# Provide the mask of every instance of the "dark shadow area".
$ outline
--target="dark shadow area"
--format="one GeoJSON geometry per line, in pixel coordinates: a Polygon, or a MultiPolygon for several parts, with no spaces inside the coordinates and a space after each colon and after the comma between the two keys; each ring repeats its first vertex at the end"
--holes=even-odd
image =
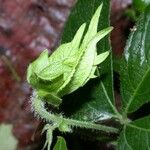
{"type": "Polygon", "coordinates": [[[105,80],[105,79],[107,75],[105,74],[104,74],[99,77],[101,78],[92,79],[85,85],[74,92],[68,95],[63,97],[63,102],[60,108],[61,111],[67,116],[69,116],[75,113],[78,109],[82,108],[82,106],[86,103],[87,103],[92,99],[93,87],[96,87],[94,86],[99,85],[100,80],[105,80]]]}
{"type": "Polygon", "coordinates": [[[63,136],[65,139],[67,143],[68,150],[99,150],[99,149],[106,150],[114,150],[114,148],[112,144],[107,144],[109,143],[113,140],[116,140],[117,136],[112,134],[110,135],[103,132],[98,132],[85,129],[74,128],[74,132],[70,134],[63,134],[57,131],[56,130],[54,134],[54,138],[53,142],[52,147],[54,146],[57,140],[57,136],[63,136]]]}
{"type": "Polygon", "coordinates": [[[128,117],[132,120],[136,120],[150,115],[150,102],[148,103],[147,103],[142,106],[136,111],[133,113],[128,115],[128,117]]]}

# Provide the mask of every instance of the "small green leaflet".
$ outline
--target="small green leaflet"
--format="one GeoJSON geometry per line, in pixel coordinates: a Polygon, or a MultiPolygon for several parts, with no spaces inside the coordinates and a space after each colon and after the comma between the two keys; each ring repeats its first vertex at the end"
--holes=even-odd
{"type": "Polygon", "coordinates": [[[53,150],[67,150],[66,142],[64,138],[60,136],[57,137],[57,142],[54,147],[53,150]]]}
{"type": "Polygon", "coordinates": [[[95,73],[97,66],[105,60],[109,54],[108,51],[104,53],[97,55],[97,51],[96,46],[98,42],[112,30],[112,27],[109,27],[98,32],[97,33],[97,28],[102,7],[102,5],[100,5],[93,16],[85,36],[84,33],[86,25],[85,23],[82,24],[76,33],[72,41],[61,45],[54,51],[50,57],[48,56],[48,52],[46,49],[39,57],[39,58],[29,65],[27,73],[27,81],[38,91],[39,95],[44,98],[47,97],[49,98],[50,104],[57,106],[61,103],[61,97],[70,93],[85,85],[91,78],[97,77],[95,73]]]}

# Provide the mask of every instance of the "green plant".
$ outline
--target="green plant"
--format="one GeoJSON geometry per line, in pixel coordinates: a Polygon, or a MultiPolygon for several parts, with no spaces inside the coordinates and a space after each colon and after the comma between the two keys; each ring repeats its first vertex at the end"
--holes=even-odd
{"type": "Polygon", "coordinates": [[[150,4],[150,0],[132,0],[132,4],[133,3],[131,8],[127,9],[125,12],[126,15],[130,17],[133,21],[137,21],[139,16],[140,16],[140,14],[144,12],[145,8],[149,5],[147,4],[150,4]]]}
{"type": "MultiPolygon", "coordinates": [[[[42,132],[46,132],[46,141],[44,147],[44,149],[47,145],[49,150],[52,142],[53,131],[57,129],[61,132],[73,132],[74,127],[89,129],[94,132],[105,133],[110,133],[104,136],[103,134],[94,137],[101,140],[107,136],[108,140],[114,143],[117,149],[120,150],[126,149],[141,150],[149,149],[150,145],[150,117],[148,116],[134,120],[127,115],[136,112],[140,107],[150,101],[150,91],[149,87],[150,83],[150,55],[149,50],[150,46],[149,42],[150,12],[148,7],[137,23],[136,30],[132,31],[126,46],[124,55],[120,63],[121,92],[122,100],[122,107],[121,111],[118,111],[115,105],[113,85],[113,69],[111,52],[108,52],[110,46],[108,36],[104,38],[112,29],[109,25],[109,9],[110,1],[108,0],[103,1],[103,8],[98,0],[93,1],[89,0],[78,0],[78,1],[66,25],[62,39],[62,43],[66,43],[59,46],[49,58],[48,51],[44,51],[34,62],[29,65],[27,75],[27,79],[34,89],[31,101],[32,109],[38,117],[45,120],[47,124],[46,124],[42,132]],[[65,115],[59,114],[55,112],[49,112],[46,107],[47,104],[59,110],[60,104],[65,115]],[[94,123],[96,122],[105,120],[113,120],[118,126],[99,124],[94,123]],[[115,139],[109,139],[110,134],[117,134],[118,136],[117,145],[115,139]],[[88,24],[88,29],[86,29],[84,21],[88,24]],[[74,111],[68,110],[68,107],[74,110],[74,111]],[[100,22],[98,20],[101,13],[100,22]],[[96,44],[100,41],[100,45],[96,44]],[[75,102],[75,106],[71,104],[75,102]],[[99,32],[96,31],[98,27],[99,32]]],[[[67,149],[64,139],[60,137],[53,149],[67,149]]]]}

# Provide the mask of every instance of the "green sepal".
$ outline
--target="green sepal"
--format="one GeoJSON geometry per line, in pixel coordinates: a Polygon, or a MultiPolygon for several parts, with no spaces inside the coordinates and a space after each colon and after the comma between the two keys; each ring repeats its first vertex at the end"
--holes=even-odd
{"type": "Polygon", "coordinates": [[[104,61],[108,56],[109,55],[109,51],[107,51],[103,53],[96,56],[94,63],[94,65],[98,65],[104,61]]]}
{"type": "Polygon", "coordinates": [[[60,136],[58,136],[57,139],[57,141],[53,149],[54,150],[67,150],[67,147],[66,142],[64,138],[60,136]]]}
{"type": "Polygon", "coordinates": [[[58,106],[62,103],[62,99],[60,98],[56,95],[54,94],[56,93],[52,93],[44,91],[39,91],[37,92],[39,97],[43,97],[41,98],[45,100],[43,101],[45,101],[49,104],[56,107],[60,107],[58,106]]]}
{"type": "MultiPolygon", "coordinates": [[[[67,94],[71,93],[76,90],[80,87],[84,86],[89,80],[90,79],[94,77],[95,79],[95,75],[94,75],[96,68],[94,63],[95,61],[95,54],[97,55],[96,51],[96,44],[105,36],[112,31],[113,28],[112,27],[108,27],[108,28],[102,30],[97,33],[89,42],[86,48],[84,55],[83,55],[81,60],[76,70],[72,79],[66,87],[61,93],[61,95],[67,94]]],[[[104,61],[107,57],[105,56],[108,56],[108,52],[103,53],[100,55],[104,57],[101,57],[102,60],[100,62],[100,59],[98,60],[100,63],[104,61]]],[[[82,44],[81,47],[82,49],[82,44]]],[[[96,55],[96,59],[97,57],[96,55]]]]}
{"type": "Polygon", "coordinates": [[[37,74],[44,68],[49,65],[48,56],[48,50],[44,50],[36,60],[30,64],[27,70],[27,78],[28,84],[29,82],[32,86],[36,87],[37,86],[39,81],[38,80],[37,74]]]}

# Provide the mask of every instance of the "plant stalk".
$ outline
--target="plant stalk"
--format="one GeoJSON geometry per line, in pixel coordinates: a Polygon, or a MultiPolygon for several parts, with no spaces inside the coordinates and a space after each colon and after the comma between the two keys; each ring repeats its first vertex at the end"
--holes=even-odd
{"type": "Polygon", "coordinates": [[[46,110],[44,101],[41,100],[38,96],[34,94],[31,100],[31,102],[32,108],[37,116],[47,121],[48,122],[53,123],[55,126],[57,123],[57,127],[59,127],[59,125],[63,122],[67,125],[71,127],[78,127],[83,128],[96,130],[103,131],[107,133],[118,133],[118,129],[114,128],[115,127],[110,127],[103,125],[92,123],[90,122],[80,121],[72,119],[64,118],[63,116],[59,116],[51,113],[46,110]]]}

